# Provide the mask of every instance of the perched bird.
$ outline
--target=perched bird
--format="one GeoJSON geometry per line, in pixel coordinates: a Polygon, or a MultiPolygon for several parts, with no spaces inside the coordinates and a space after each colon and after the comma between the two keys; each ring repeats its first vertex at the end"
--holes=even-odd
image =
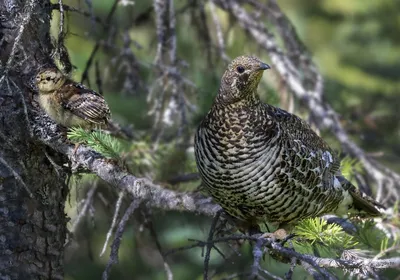
{"type": "Polygon", "coordinates": [[[205,188],[229,215],[251,227],[266,222],[277,225],[281,228],[289,227],[302,219],[332,213],[342,216],[352,212],[364,216],[380,216],[379,203],[361,193],[340,174],[340,161],[325,141],[316,134],[307,123],[296,116],[276,107],[261,102],[257,93],[257,88],[264,71],[271,68],[256,57],[242,56],[232,61],[222,77],[218,94],[211,109],[201,123],[195,137],[195,155],[198,169],[205,188]]]}
{"type": "Polygon", "coordinates": [[[49,68],[41,71],[36,75],[36,82],[39,92],[39,104],[52,119],[57,123],[66,127],[79,126],[86,128],[102,127],[108,124],[110,117],[110,111],[106,102],[102,96],[94,91],[80,84],[73,81],[67,77],[56,68],[49,68]]]}

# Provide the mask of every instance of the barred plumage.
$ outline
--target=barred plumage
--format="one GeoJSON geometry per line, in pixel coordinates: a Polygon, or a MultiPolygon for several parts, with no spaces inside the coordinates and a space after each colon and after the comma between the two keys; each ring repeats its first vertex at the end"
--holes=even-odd
{"type": "Polygon", "coordinates": [[[254,57],[243,56],[237,58],[229,65],[222,78],[219,92],[211,109],[198,128],[195,139],[195,152],[197,165],[204,184],[211,195],[224,209],[230,215],[252,225],[262,222],[269,222],[281,224],[290,224],[307,217],[315,217],[327,213],[347,214],[351,210],[373,216],[380,215],[376,206],[381,206],[372,199],[360,194],[357,189],[341,176],[339,168],[340,164],[335,154],[321,137],[313,131],[308,124],[296,116],[283,110],[261,102],[256,91],[263,72],[270,67],[254,57]]]}

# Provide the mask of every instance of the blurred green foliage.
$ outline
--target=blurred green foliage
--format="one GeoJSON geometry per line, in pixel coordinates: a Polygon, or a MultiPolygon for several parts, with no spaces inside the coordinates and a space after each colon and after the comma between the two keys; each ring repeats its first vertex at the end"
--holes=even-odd
{"type": "Polygon", "coordinates": [[[396,111],[400,106],[400,85],[399,80],[400,58],[400,41],[397,35],[400,31],[400,22],[399,18],[400,2],[387,0],[379,1],[346,0],[332,1],[327,0],[319,1],[303,1],[281,0],[281,6],[294,22],[300,37],[313,55],[325,78],[325,96],[335,109],[341,113],[342,120],[346,128],[361,145],[365,150],[384,152],[383,160],[399,171],[400,129],[400,118],[396,111]]]}
{"type": "MultiPolygon", "coordinates": [[[[282,9],[293,22],[301,39],[310,51],[325,77],[325,98],[341,115],[341,121],[354,140],[369,152],[383,152],[379,159],[395,170],[400,170],[400,118],[398,112],[400,105],[400,12],[400,1],[330,0],[279,0],[282,9]]],[[[106,32],[102,25],[87,17],[71,12],[67,16],[68,31],[66,45],[75,69],[72,74],[75,80],[80,80],[88,59],[97,41],[101,39],[100,50],[93,59],[98,63],[105,97],[110,106],[114,118],[122,124],[132,124],[137,138],[132,144],[124,145],[122,156],[136,175],[153,177],[162,183],[175,175],[196,171],[192,152],[184,146],[179,146],[176,138],[164,143],[152,143],[153,126],[147,95],[157,77],[157,69],[152,65],[156,51],[157,38],[155,27],[155,16],[151,9],[153,1],[135,0],[133,5],[119,5],[111,21],[111,28],[106,32]],[[129,48],[134,55],[134,61],[121,54],[124,36],[135,42],[129,48]],[[131,84],[127,86],[127,69],[132,70],[131,84]]],[[[175,5],[177,20],[177,52],[179,60],[185,61],[187,65],[181,68],[184,77],[193,82],[196,87],[186,98],[198,107],[189,117],[189,135],[193,134],[195,128],[211,105],[218,89],[219,80],[226,65],[214,48],[209,55],[198,21],[199,14],[186,6],[194,1],[176,0],[175,5]]],[[[72,243],[66,251],[66,279],[99,279],[108,260],[109,249],[103,257],[99,257],[112,217],[117,196],[104,185],[98,187],[93,206],[74,234],[72,243]]],[[[119,263],[112,268],[111,279],[165,279],[162,260],[147,229],[143,229],[140,217],[135,216],[124,234],[119,255],[119,263]]],[[[155,209],[151,216],[161,244],[164,250],[186,245],[188,238],[205,239],[211,219],[182,213],[165,213],[155,209]]],[[[223,12],[217,9],[225,36],[226,52],[232,58],[238,55],[252,53],[269,62],[268,56],[223,12]]],[[[168,259],[176,279],[202,279],[202,260],[200,247],[172,255],[168,259]]],[[[230,272],[239,272],[249,268],[251,261],[251,248],[246,244],[241,248],[242,256],[232,255],[225,261],[213,251],[211,260],[211,269],[228,276],[230,272]]],[[[265,74],[259,89],[262,99],[274,105],[281,104],[280,79],[273,70],[265,74]]],[[[84,177],[72,185],[70,202],[65,210],[72,219],[76,218],[80,201],[93,181],[93,176],[84,177]]],[[[114,1],[84,1],[72,0],[65,4],[89,12],[92,4],[93,14],[104,22],[114,1]]],[[[289,266],[278,263],[268,256],[264,266],[273,273],[283,276],[289,266]]],[[[217,45],[215,27],[209,12],[209,6],[205,3],[206,19],[213,45],[217,45]]],[[[58,11],[53,11],[52,33],[56,38],[59,16],[58,11]]],[[[200,182],[195,182],[174,186],[181,190],[194,190],[200,182]]],[[[89,71],[90,87],[97,89],[94,66],[89,71]]],[[[305,279],[305,274],[296,267],[294,279],[305,279]]],[[[327,132],[323,134],[332,145],[339,148],[327,132]]],[[[378,252],[384,246],[380,240],[373,248],[378,252]]],[[[301,108],[301,104],[296,103],[296,109],[301,108]]]]}

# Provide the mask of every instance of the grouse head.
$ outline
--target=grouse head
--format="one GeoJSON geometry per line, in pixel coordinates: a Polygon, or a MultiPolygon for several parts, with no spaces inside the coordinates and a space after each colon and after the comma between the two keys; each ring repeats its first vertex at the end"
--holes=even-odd
{"type": "Polygon", "coordinates": [[[40,71],[36,76],[36,84],[39,90],[39,94],[48,94],[53,92],[54,91],[59,89],[65,83],[66,79],[64,75],[58,70],[55,68],[50,68],[40,71]]]}
{"type": "Polygon", "coordinates": [[[234,103],[243,100],[252,99],[256,97],[256,90],[265,69],[271,69],[269,65],[260,61],[257,57],[251,56],[241,56],[236,58],[230,63],[223,76],[221,81],[218,99],[225,103],[234,103]]]}

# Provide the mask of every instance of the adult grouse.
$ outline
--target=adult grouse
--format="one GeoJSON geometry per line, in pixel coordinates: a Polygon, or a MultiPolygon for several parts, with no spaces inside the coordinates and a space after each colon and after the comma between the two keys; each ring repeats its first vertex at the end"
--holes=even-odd
{"type": "Polygon", "coordinates": [[[241,56],[232,61],[222,77],[219,92],[212,107],[198,128],[195,138],[195,153],[197,165],[203,182],[207,190],[228,214],[254,227],[259,223],[268,222],[282,226],[291,224],[308,217],[315,217],[329,213],[343,215],[352,212],[365,216],[378,216],[380,213],[376,206],[380,206],[379,203],[361,193],[340,174],[340,162],[327,143],[314,132],[307,123],[298,117],[283,110],[261,102],[257,93],[257,87],[265,69],[271,68],[254,56],[241,56]]]}

